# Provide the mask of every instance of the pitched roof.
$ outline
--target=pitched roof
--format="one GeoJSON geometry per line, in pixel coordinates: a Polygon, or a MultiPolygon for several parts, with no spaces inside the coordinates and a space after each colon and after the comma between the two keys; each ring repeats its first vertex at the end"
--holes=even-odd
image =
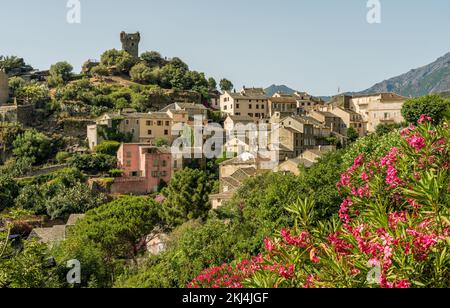
{"type": "Polygon", "coordinates": [[[228,115],[227,117],[234,121],[235,122],[254,122],[254,119],[247,115],[228,115]]]}
{"type": "Polygon", "coordinates": [[[71,215],[70,215],[68,220],[66,224],[66,225],[70,226],[74,226],[79,220],[84,218],[85,216],[85,214],[73,214],[71,215]]]}

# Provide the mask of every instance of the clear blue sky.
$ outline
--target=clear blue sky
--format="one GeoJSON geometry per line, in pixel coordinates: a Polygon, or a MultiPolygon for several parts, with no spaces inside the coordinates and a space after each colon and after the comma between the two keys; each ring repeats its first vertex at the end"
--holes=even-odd
{"type": "Polygon", "coordinates": [[[431,62],[450,51],[450,0],[413,1],[409,0],[382,0],[382,23],[378,25],[368,24],[366,20],[366,0],[155,0],[80,0],[82,5],[82,24],[72,25],[66,22],[66,0],[0,0],[0,55],[18,55],[35,67],[43,69],[60,60],[67,60],[78,69],[85,60],[91,58],[98,59],[103,50],[120,47],[119,34],[122,30],[132,32],[140,30],[142,37],[141,50],[156,50],[169,57],[179,56],[193,68],[216,78],[226,77],[234,82],[235,86],[267,86],[273,83],[282,84],[317,95],[335,94],[339,85],[342,91],[355,91],[367,88],[378,82],[431,62]]]}

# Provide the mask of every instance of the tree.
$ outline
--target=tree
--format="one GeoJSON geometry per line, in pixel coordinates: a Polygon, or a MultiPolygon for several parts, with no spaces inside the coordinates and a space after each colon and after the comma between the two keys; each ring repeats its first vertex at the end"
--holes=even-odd
{"type": "Polygon", "coordinates": [[[212,77],[211,76],[208,80],[208,86],[209,90],[216,90],[217,88],[217,84],[216,80],[212,77]]]}
{"type": "Polygon", "coordinates": [[[169,61],[169,65],[173,65],[172,66],[185,72],[189,71],[189,66],[179,58],[177,57],[175,57],[169,61]]]}
{"type": "Polygon", "coordinates": [[[162,193],[166,198],[164,205],[164,216],[167,222],[171,225],[179,225],[188,220],[200,218],[206,218],[207,214],[210,209],[210,206],[208,196],[212,189],[212,186],[208,179],[207,175],[203,171],[190,169],[187,168],[177,173],[176,173],[167,187],[163,189],[162,193]]]}
{"type": "Polygon", "coordinates": [[[230,81],[226,79],[222,79],[219,84],[221,89],[223,92],[227,91],[231,91],[234,87],[234,86],[231,81],[230,81]]]}
{"type": "Polygon", "coordinates": [[[47,246],[34,240],[25,242],[24,248],[21,252],[11,258],[4,260],[0,260],[0,287],[15,288],[57,288],[60,286],[56,267],[52,264],[50,255],[47,246]]]}
{"type": "Polygon", "coordinates": [[[33,159],[34,163],[37,164],[43,163],[45,161],[54,153],[54,145],[52,139],[43,134],[32,129],[27,131],[23,134],[18,136],[13,143],[13,154],[17,157],[27,157],[33,159]]]}
{"type": "Polygon", "coordinates": [[[67,83],[72,77],[73,66],[71,65],[67,62],[58,62],[55,64],[51,65],[49,73],[50,73],[49,83],[51,86],[55,86],[67,83]]]}
{"type": "Polygon", "coordinates": [[[126,51],[119,51],[115,49],[106,51],[102,54],[101,59],[100,65],[112,69],[116,73],[120,74],[121,73],[128,73],[135,63],[135,59],[126,51]]]}
{"type": "Polygon", "coordinates": [[[116,274],[122,271],[123,263],[119,260],[128,259],[134,260],[145,246],[145,237],[160,225],[159,206],[153,200],[143,197],[123,197],[87,212],[85,217],[74,226],[67,240],[55,249],[55,256],[58,261],[64,264],[67,260],[76,259],[83,263],[82,280],[82,286],[87,286],[89,282],[95,281],[99,287],[110,287],[116,274]]]}
{"type": "Polygon", "coordinates": [[[359,133],[357,132],[355,128],[351,127],[349,128],[348,128],[347,132],[347,136],[350,142],[352,143],[356,141],[359,137],[359,133]]]}
{"type": "Polygon", "coordinates": [[[121,145],[121,143],[116,141],[111,141],[105,140],[95,147],[95,152],[98,154],[104,154],[112,156],[116,156],[117,154],[117,152],[121,145]]]}
{"type": "Polygon", "coordinates": [[[155,51],[148,51],[150,52],[145,52],[141,54],[141,60],[145,62],[147,65],[149,67],[153,69],[153,68],[162,67],[167,64],[167,62],[161,55],[161,54],[155,51]]]}
{"type": "Polygon", "coordinates": [[[69,165],[80,170],[84,172],[92,173],[96,174],[102,172],[106,172],[117,167],[117,158],[114,156],[103,154],[75,154],[69,161],[69,165]]]}
{"type": "Polygon", "coordinates": [[[428,95],[425,96],[408,100],[403,104],[402,114],[406,121],[410,123],[417,124],[419,120],[422,115],[426,115],[431,117],[435,123],[441,122],[444,117],[449,116],[450,106],[450,99],[445,99],[437,95],[428,95]]]}
{"type": "Polygon", "coordinates": [[[46,210],[51,219],[67,219],[72,214],[81,214],[86,212],[91,209],[92,209],[105,202],[105,197],[100,194],[92,193],[87,185],[81,183],[77,183],[70,187],[63,187],[59,188],[55,195],[49,198],[46,202],[46,210]]]}
{"type": "Polygon", "coordinates": [[[8,176],[2,175],[0,175],[0,212],[4,210],[13,206],[14,204],[15,198],[18,196],[19,192],[19,188],[15,180],[8,176]]]}
{"type": "Polygon", "coordinates": [[[42,84],[29,84],[17,89],[16,93],[17,99],[22,100],[30,104],[38,106],[42,106],[46,104],[50,99],[50,94],[49,90],[46,85],[42,84]]]}
{"type": "Polygon", "coordinates": [[[25,64],[24,58],[20,58],[15,56],[0,56],[0,68],[1,70],[5,70],[6,73],[10,73],[12,71],[16,69],[19,69],[27,71],[31,71],[33,68],[25,64]]]}
{"type": "Polygon", "coordinates": [[[144,84],[154,83],[155,79],[151,69],[146,64],[141,62],[132,67],[131,71],[130,72],[130,76],[133,81],[144,84]]]}
{"type": "Polygon", "coordinates": [[[9,78],[8,84],[11,92],[12,96],[17,97],[21,90],[22,89],[27,85],[27,83],[23,78],[14,76],[14,77],[9,78]]]}

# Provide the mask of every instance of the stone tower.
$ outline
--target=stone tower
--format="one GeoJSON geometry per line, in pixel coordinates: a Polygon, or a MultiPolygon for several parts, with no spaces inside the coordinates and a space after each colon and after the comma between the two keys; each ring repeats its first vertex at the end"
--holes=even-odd
{"type": "Polygon", "coordinates": [[[121,32],[120,37],[122,44],[122,49],[127,52],[135,58],[139,58],[139,45],[141,37],[139,32],[131,34],[123,32],[121,32]]]}
{"type": "Polygon", "coordinates": [[[7,103],[9,98],[8,75],[2,70],[0,70],[0,105],[3,105],[7,103]]]}

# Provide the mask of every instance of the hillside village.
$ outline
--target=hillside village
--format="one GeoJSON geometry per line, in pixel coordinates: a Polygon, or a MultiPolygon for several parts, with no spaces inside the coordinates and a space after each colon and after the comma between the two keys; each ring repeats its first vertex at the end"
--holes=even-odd
{"type": "MultiPolygon", "coordinates": [[[[251,192],[248,187],[269,176],[280,181],[280,188],[286,195],[279,205],[292,199],[293,185],[301,178],[311,184],[297,190],[309,196],[319,195],[327,189],[333,190],[333,197],[323,196],[322,202],[334,202],[340,193],[334,191],[337,178],[333,175],[324,185],[318,178],[328,172],[339,172],[342,166],[332,167],[336,162],[349,157],[353,145],[397,131],[408,122],[402,111],[409,98],[393,93],[375,93],[360,95],[338,95],[327,101],[304,92],[267,94],[262,87],[245,87],[236,90],[230,81],[223,79],[219,84],[212,78],[206,79],[204,73],[192,72],[179,58],[167,59],[152,51],[139,56],[140,33],[120,33],[122,49],[105,52],[101,60],[87,60],[80,75],[74,73],[67,63],[56,64],[48,71],[37,71],[19,59],[8,59],[19,63],[12,69],[0,71],[0,120],[1,172],[5,177],[0,187],[13,187],[6,193],[2,192],[2,204],[0,211],[4,211],[0,226],[12,242],[36,240],[51,249],[65,244],[90,218],[88,211],[102,211],[101,205],[114,202],[125,207],[142,203],[148,196],[156,206],[147,211],[164,211],[164,223],[151,223],[146,217],[133,243],[126,243],[129,251],[117,253],[117,259],[135,259],[144,251],[154,256],[170,253],[173,242],[173,227],[200,219],[207,221],[212,216],[229,221],[225,209],[230,204],[244,203],[243,195],[251,192]],[[173,144],[187,131],[206,131],[217,122],[225,133],[215,136],[222,146],[217,152],[222,154],[214,159],[194,155],[197,144],[183,149],[187,156],[173,151],[173,144]],[[263,149],[252,141],[259,133],[256,129],[262,125],[267,128],[268,141],[276,135],[279,139],[276,147],[269,141],[263,149]],[[190,209],[183,208],[183,197],[171,194],[193,186],[187,195],[198,196],[192,202],[186,199],[190,209]],[[261,155],[260,150],[275,151],[275,158],[261,155]],[[163,207],[176,199],[180,206],[168,209],[163,207]],[[74,207],[71,196],[81,202],[74,207]],[[21,214],[9,209],[27,210],[21,214]],[[128,204],[122,196],[133,198],[128,204]],[[202,210],[192,208],[194,201],[202,210]],[[319,186],[313,188],[315,176],[319,186]],[[237,127],[248,127],[243,133],[237,127]]],[[[252,243],[242,254],[257,253],[257,245],[252,243]]],[[[228,261],[241,254],[237,254],[216,262],[228,261]]],[[[290,219],[282,216],[283,222],[290,223],[290,219]]],[[[88,279],[100,279],[97,273],[88,279]]],[[[220,224],[220,228],[229,228],[227,224],[220,224]]],[[[321,215],[328,216],[328,208],[321,215]]],[[[379,149],[372,144],[375,153],[379,149]]]]}

